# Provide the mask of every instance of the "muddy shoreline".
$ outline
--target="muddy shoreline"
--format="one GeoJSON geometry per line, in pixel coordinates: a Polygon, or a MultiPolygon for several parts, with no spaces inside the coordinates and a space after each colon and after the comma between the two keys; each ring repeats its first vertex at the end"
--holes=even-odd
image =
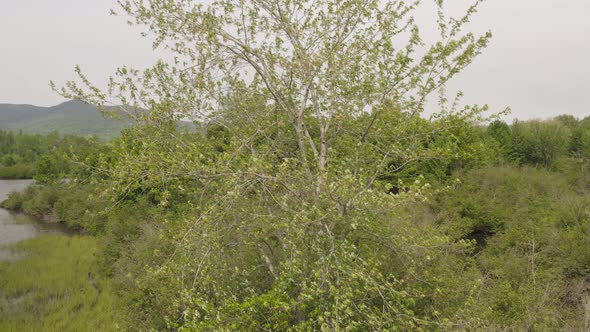
{"type": "MultiPolygon", "coordinates": [[[[48,234],[61,234],[70,235],[75,233],[67,228],[64,224],[59,222],[57,216],[49,215],[39,217],[26,214],[21,211],[10,210],[5,208],[0,208],[0,260],[11,260],[18,259],[20,255],[13,247],[19,242],[48,234]]],[[[31,180],[0,180],[0,201],[6,200],[10,192],[25,190],[29,185],[35,183],[31,180]]]]}

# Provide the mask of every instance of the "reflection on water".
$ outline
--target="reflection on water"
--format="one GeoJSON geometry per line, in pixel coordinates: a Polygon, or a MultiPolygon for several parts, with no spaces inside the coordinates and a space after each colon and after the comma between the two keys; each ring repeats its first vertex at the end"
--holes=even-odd
{"type": "MultiPolygon", "coordinates": [[[[14,259],[19,257],[19,253],[8,247],[10,245],[20,241],[36,237],[44,234],[60,232],[64,231],[63,225],[57,224],[48,224],[22,214],[14,213],[0,208],[0,260],[14,259]]],[[[10,192],[23,190],[33,182],[30,180],[0,180],[0,201],[5,200],[10,192]]]]}

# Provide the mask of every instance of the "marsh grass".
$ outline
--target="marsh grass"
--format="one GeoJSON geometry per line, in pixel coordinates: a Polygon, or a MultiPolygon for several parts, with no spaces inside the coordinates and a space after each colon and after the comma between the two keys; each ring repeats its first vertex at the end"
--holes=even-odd
{"type": "Polygon", "coordinates": [[[0,179],[31,179],[35,175],[35,171],[34,164],[29,163],[27,164],[20,164],[9,166],[0,165],[0,179]]]}
{"type": "Polygon", "coordinates": [[[30,240],[23,241],[14,246],[16,250],[23,251],[26,255],[21,260],[0,262],[0,331],[107,331],[118,330],[121,310],[121,304],[108,279],[100,275],[96,257],[97,241],[94,237],[83,236],[47,235],[30,240]]]}
{"type": "Polygon", "coordinates": [[[30,224],[34,223],[33,220],[33,218],[27,215],[20,213],[15,213],[14,216],[14,220],[13,220],[15,224],[30,224]]]}

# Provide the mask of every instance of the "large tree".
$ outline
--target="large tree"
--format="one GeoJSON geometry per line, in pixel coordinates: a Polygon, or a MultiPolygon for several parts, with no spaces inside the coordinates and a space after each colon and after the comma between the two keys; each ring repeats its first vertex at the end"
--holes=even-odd
{"type": "Polygon", "coordinates": [[[97,104],[124,104],[139,120],[137,127],[124,134],[110,178],[113,197],[117,202],[147,191],[160,206],[170,206],[172,197],[182,197],[192,207],[184,222],[162,226],[162,258],[145,265],[137,283],[154,308],[163,308],[168,328],[255,329],[260,326],[270,330],[293,328],[313,330],[412,328],[423,326],[444,328],[468,318],[464,307],[470,292],[451,293],[475,281],[455,255],[466,247],[403,219],[399,206],[423,195],[419,176],[410,186],[385,180],[411,162],[457,155],[457,142],[439,145],[433,138],[459,123],[467,123],[477,116],[480,108],[445,109],[428,121],[421,118],[428,96],[443,89],[447,81],[472,62],[489,41],[490,32],[478,37],[462,31],[481,1],[475,1],[460,18],[447,17],[442,0],[435,1],[437,41],[426,43],[414,18],[421,1],[303,0],[213,1],[205,5],[191,0],[138,0],[118,2],[132,23],[147,26],[154,37],[154,47],[165,49],[171,59],[143,72],[127,68],[120,68],[105,93],[95,87],[79,71],[82,87],[70,81],[61,93],[97,104]],[[180,118],[190,118],[209,125],[209,141],[175,131],[170,121],[180,118]],[[435,277],[433,272],[464,275],[453,280],[435,277]],[[170,296],[166,302],[153,293],[170,296]]]}

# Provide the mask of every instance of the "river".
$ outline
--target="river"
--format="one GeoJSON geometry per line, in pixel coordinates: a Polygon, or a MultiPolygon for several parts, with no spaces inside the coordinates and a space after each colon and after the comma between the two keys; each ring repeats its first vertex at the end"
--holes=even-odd
{"type": "MultiPolygon", "coordinates": [[[[53,224],[45,223],[35,218],[30,217],[20,213],[16,213],[0,208],[0,260],[8,260],[17,258],[21,255],[9,247],[14,244],[20,241],[36,237],[44,234],[57,233],[62,233],[66,231],[62,224],[53,224]]],[[[10,192],[23,190],[34,182],[31,180],[0,180],[0,201],[5,200],[10,192]]]]}

